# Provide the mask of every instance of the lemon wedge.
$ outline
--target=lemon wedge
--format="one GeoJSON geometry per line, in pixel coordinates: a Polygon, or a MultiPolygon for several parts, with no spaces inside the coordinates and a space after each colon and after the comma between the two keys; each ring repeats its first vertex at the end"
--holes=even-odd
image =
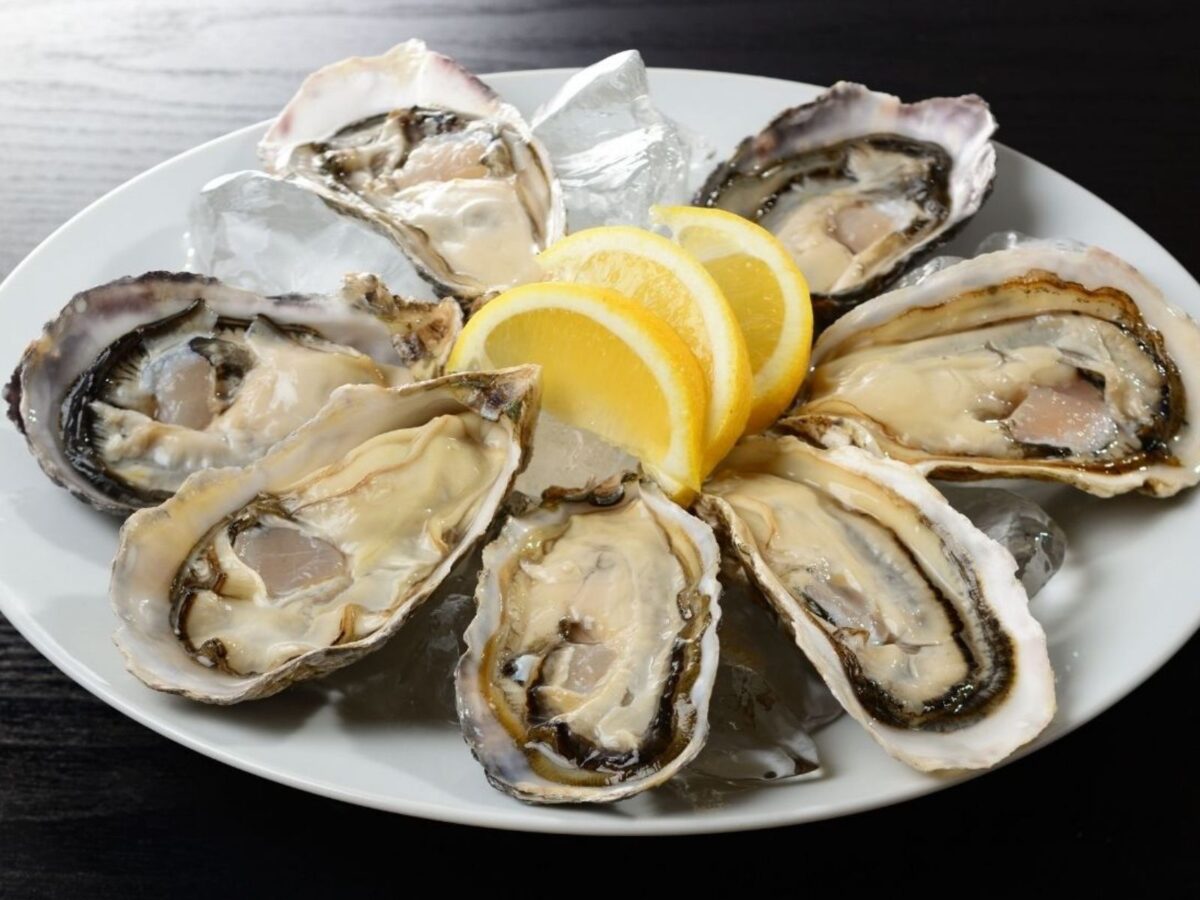
{"type": "Polygon", "coordinates": [[[542,403],[549,412],[571,425],[591,432],[639,458],[645,469],[677,502],[688,503],[700,487],[706,406],[705,378],[692,352],[670,326],[637,303],[613,291],[589,285],[543,282],[508,289],[480,308],[467,322],[452,351],[446,368],[451,371],[499,369],[522,363],[536,363],[542,367],[542,403]]]}
{"type": "Polygon", "coordinates": [[[549,279],[608,288],[634,300],[667,323],[677,333],[699,362],[707,386],[708,406],[703,432],[703,467],[706,474],[723,457],[742,434],[751,410],[751,368],[746,346],[737,321],[717,282],[696,260],[675,243],[655,233],[630,226],[608,226],[582,230],[555,243],[538,255],[538,262],[549,279]]]}
{"type": "Polygon", "coordinates": [[[738,322],[746,344],[753,376],[752,399],[746,430],[752,432],[767,428],[783,413],[797,393],[808,370],[812,338],[812,309],[807,282],[785,247],[767,229],[725,210],[683,206],[655,207],[651,212],[653,219],[669,229],[680,246],[699,261],[718,284],[738,322]]]}

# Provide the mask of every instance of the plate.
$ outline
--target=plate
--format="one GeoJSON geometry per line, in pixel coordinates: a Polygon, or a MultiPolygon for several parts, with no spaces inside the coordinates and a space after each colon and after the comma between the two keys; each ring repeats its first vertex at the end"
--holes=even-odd
{"type": "MultiPolygon", "coordinates": [[[[54,665],[110,705],[174,741],[241,769],[311,792],[384,810],[480,826],[559,832],[624,834],[712,832],[783,825],[842,815],[926,794],[962,779],[922,775],[892,760],[846,716],[816,736],[828,773],[822,780],[749,789],[714,805],[664,788],[604,809],[528,807],[491,789],[455,727],[387,703],[386,662],[368,660],[325,681],[310,682],[269,700],[219,710],[150,691],[125,672],[109,637],[115,623],[106,598],[109,565],[116,546],[117,522],[90,510],[44,479],[14,428],[3,428],[0,442],[0,610],[54,665]]],[[[1061,488],[1038,494],[1071,539],[1067,564],[1032,605],[1048,634],[1059,694],[1059,714],[1032,750],[1086,722],[1132,690],[1172,655],[1200,625],[1200,600],[1183,565],[1200,535],[1200,506],[1193,491],[1166,502],[1135,496],[1102,502],[1061,488]],[[1154,598],[1154,615],[1129,615],[1142,598],[1154,598]]],[[[212,176],[257,165],[253,149],[266,123],[229,134],[157,166],[95,202],[46,240],[0,286],[0,359],[7,370],[40,327],[77,291],[125,275],[183,267],[187,207],[212,176]]],[[[1036,161],[1000,146],[997,191],[949,250],[967,250],[992,231],[1013,228],[1037,236],[1067,236],[1107,248],[1133,263],[1189,313],[1200,316],[1200,285],[1152,238],[1102,200],[1036,161]]],[[[652,70],[652,95],[666,113],[712,139],[722,155],[784,108],[811,99],[821,89],[800,83],[734,74],[681,70],[652,70]]],[[[541,70],[494,75],[484,79],[529,116],[573,70],[541,70]]]]}

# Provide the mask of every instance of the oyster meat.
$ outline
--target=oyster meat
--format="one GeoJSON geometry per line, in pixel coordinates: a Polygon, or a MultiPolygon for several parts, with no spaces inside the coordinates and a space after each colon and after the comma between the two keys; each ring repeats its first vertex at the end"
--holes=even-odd
{"type": "Polygon", "coordinates": [[[398,388],[358,385],[340,387],[320,413],[252,465],[194,474],[163,506],[134,513],[122,528],[111,584],[111,601],[121,623],[114,638],[131,672],[152,688],[222,705],[267,696],[291,684],[349,664],[386,641],[483,536],[524,461],[537,404],[537,369],[526,368],[448,377],[398,388]]]}
{"type": "Polygon", "coordinates": [[[710,528],[665,498],[651,483],[613,481],[587,492],[549,499],[533,512],[511,518],[483,554],[484,569],[476,593],[478,612],[466,635],[467,648],[456,673],[459,712],[465,735],[493,786],[523,800],[540,803],[605,802],[626,797],[666,781],[700,751],[707,733],[707,710],[718,664],[718,549],[710,528]]]}
{"type": "Polygon", "coordinates": [[[398,385],[439,375],[462,322],[454,302],[413,303],[392,295],[374,276],[348,275],[341,294],[266,297],[227,286],[211,278],[185,273],[155,272],[123,279],[77,294],[26,350],[6,390],[10,414],[46,474],[81,499],[104,511],[120,514],[161,502],[172,494],[191,473],[216,466],[242,465],[256,458],[319,410],[336,387],[346,384],[398,385]]]}
{"type": "Polygon", "coordinates": [[[341,210],[367,220],[392,238],[439,291],[469,300],[537,277],[534,255],[562,235],[565,219],[561,191],[547,154],[515,107],[501,101],[489,87],[448,57],[429,51],[420,40],[410,40],[377,57],[351,58],[326,67],[309,76],[261,141],[258,152],[267,170],[308,187],[341,210]]]}
{"type": "Polygon", "coordinates": [[[979,97],[936,98],[910,104],[857,84],[841,82],[811,102],[782,112],[758,135],[743,140],[731,158],[714,170],[697,195],[695,203],[729,210],[764,225],[788,247],[809,282],[818,325],[824,325],[895,280],[916,259],[949,237],[983,206],[995,176],[995,151],[989,139],[997,126],[985,102],[979,97]]]}
{"type": "Polygon", "coordinates": [[[1055,711],[1054,681],[1043,631],[1029,613],[1027,596],[1015,576],[1016,563],[1007,551],[980,532],[911,467],[850,447],[824,451],[789,435],[745,438],[707,483],[698,507],[701,515],[723,531],[745,567],[842,705],[890,754],[921,770],[984,768],[999,762],[1042,731],[1055,711]]]}
{"type": "Polygon", "coordinates": [[[912,464],[929,476],[945,479],[1022,477],[1061,481],[1102,497],[1137,489],[1164,497],[1200,481],[1200,409],[1200,328],[1183,313],[1168,305],[1159,291],[1135,269],[1104,250],[1059,242],[1032,241],[948,266],[914,284],[869,301],[830,327],[813,346],[813,369],[801,404],[781,426],[828,445],[851,442],[912,464]]]}

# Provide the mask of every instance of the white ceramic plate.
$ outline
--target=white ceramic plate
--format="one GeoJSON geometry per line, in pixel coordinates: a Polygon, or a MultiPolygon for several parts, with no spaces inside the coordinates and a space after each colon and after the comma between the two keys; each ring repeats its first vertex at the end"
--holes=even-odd
{"type": "MultiPolygon", "coordinates": [[[[210,708],[150,691],[125,672],[109,637],[114,621],[105,597],[109,569],[118,523],[87,508],[44,479],[14,428],[0,430],[0,610],[59,668],[107,703],[171,739],[234,766],[305,790],[385,810],[462,823],[533,830],[592,833],[685,833],[766,827],[836,816],[923,795],[955,781],[917,773],[888,758],[855,722],[844,718],[817,736],[829,775],[820,781],[770,786],[741,793],[717,806],[696,806],[671,791],[656,791],[606,809],[533,808],[490,789],[455,727],[405,714],[387,703],[386,656],[264,701],[229,709],[210,708]]],[[[1037,744],[1041,746],[1098,714],[1137,686],[1178,649],[1200,624],[1200,603],[1188,566],[1200,528],[1200,506],[1193,493],[1168,502],[1133,497],[1101,502],[1061,489],[1040,496],[1072,541],[1067,564],[1033,606],[1046,628],[1059,688],[1059,715],[1037,744]],[[1152,599],[1153,615],[1129,613],[1152,599]]],[[[182,237],[189,203],[204,183],[220,173],[257,166],[253,148],[265,126],[257,125],[228,135],[160,165],[99,200],[52,235],[0,285],[0,365],[14,366],[23,347],[75,292],[117,277],[183,266],[182,237]]],[[[1111,249],[1143,270],[1178,306],[1200,315],[1200,286],[1160,245],[1121,214],[1069,180],[1027,157],[1000,147],[997,188],[986,207],[949,249],[970,248],[991,231],[1014,228],[1036,236],[1068,236],[1111,249]]],[[[667,113],[713,140],[722,154],[785,107],[812,99],[817,87],[743,75],[660,69],[650,75],[654,97],[667,113]]],[[[568,69],[494,75],[486,80],[528,115],[563,82],[568,69]]]]}

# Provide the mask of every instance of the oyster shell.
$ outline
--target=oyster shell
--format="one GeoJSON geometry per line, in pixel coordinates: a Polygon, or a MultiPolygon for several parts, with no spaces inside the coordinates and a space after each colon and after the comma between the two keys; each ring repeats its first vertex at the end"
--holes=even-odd
{"type": "Polygon", "coordinates": [[[358,385],[339,388],[319,414],[250,466],[196,473],[163,506],[134,513],[123,526],[109,594],[120,624],[113,637],[131,672],[152,688],[211,703],[228,704],[268,696],[294,683],[348,665],[382,644],[482,537],[525,459],[538,399],[537,368],[449,376],[398,388],[358,385]]]}
{"type": "Polygon", "coordinates": [[[729,210],[757,222],[773,232],[788,247],[810,284],[818,326],[827,324],[862,300],[884,288],[920,257],[948,238],[980,209],[995,178],[995,151],[989,139],[997,126],[985,102],[979,97],[936,98],[910,104],[858,84],[840,82],[813,101],[784,111],[757,135],[743,140],[731,158],[712,172],[694,202],[729,210]]]}
{"type": "Polygon", "coordinates": [[[758,584],[841,704],[892,755],[921,770],[982,768],[994,765],[1040,733],[1055,713],[1054,682],[1042,629],[1031,615],[1010,554],[975,528],[912,468],[851,447],[823,451],[789,435],[745,438],[706,484],[698,512],[727,535],[750,577],[758,584]]]}
{"type": "Polygon", "coordinates": [[[47,476],[102,511],[118,514],[162,502],[193,472],[216,466],[245,464],[260,455],[320,409],[334,388],[347,383],[402,384],[439,375],[462,322],[454,303],[413,303],[392,295],[373,275],[348,275],[341,294],[267,297],[223,285],[215,279],[187,273],[154,272],[135,278],[124,278],[76,295],[25,352],[6,390],[9,412],[47,476]]]}
{"type": "Polygon", "coordinates": [[[565,219],[561,191],[548,155],[517,110],[501,100],[488,86],[448,57],[429,51],[420,40],[410,40],[377,57],[351,58],[325,67],[308,77],[259,144],[259,154],[267,170],[309,188],[341,210],[369,221],[395,241],[439,291],[469,300],[538,277],[533,255],[561,236],[565,219]]]}
{"type": "Polygon", "coordinates": [[[532,512],[509,519],[498,538],[484,549],[484,568],[476,593],[478,612],[466,634],[467,648],[455,675],[463,732],[493,786],[523,800],[539,803],[606,802],[626,797],[666,781],[700,751],[707,733],[707,711],[718,662],[718,549],[710,528],[668,500],[650,483],[614,481],[588,492],[550,500],[532,512]]]}
{"type": "Polygon", "coordinates": [[[859,307],[829,328],[813,346],[813,369],[801,404],[780,426],[828,445],[851,442],[912,464],[929,476],[945,479],[1021,477],[1061,481],[1102,497],[1137,489],[1161,497],[1200,482],[1200,400],[1200,329],[1188,316],[1168,305],[1157,288],[1131,266],[1103,250],[1060,242],[1030,241],[935,270],[914,285],[885,294],[859,307]]]}

